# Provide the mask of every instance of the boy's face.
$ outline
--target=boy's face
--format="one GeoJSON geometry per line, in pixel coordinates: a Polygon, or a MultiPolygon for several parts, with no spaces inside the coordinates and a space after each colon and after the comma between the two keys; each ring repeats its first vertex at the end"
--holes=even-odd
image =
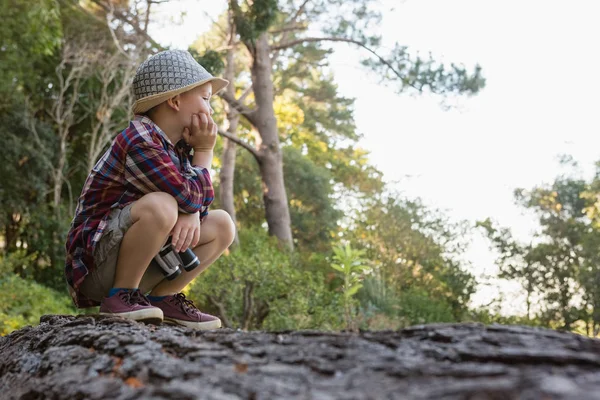
{"type": "Polygon", "coordinates": [[[185,92],[180,95],[180,105],[178,115],[183,129],[185,127],[190,127],[193,114],[198,114],[203,113],[209,116],[213,115],[213,110],[210,105],[210,101],[212,94],[212,84],[208,82],[189,91],[185,92]]]}

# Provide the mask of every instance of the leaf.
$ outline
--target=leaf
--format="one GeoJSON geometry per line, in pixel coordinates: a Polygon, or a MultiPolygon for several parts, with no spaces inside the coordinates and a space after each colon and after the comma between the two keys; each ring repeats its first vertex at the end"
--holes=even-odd
{"type": "Polygon", "coordinates": [[[343,273],[345,272],[345,268],[337,264],[331,264],[331,267],[334,269],[343,273]]]}
{"type": "Polygon", "coordinates": [[[359,283],[360,284],[356,284],[348,289],[345,294],[346,294],[347,297],[351,297],[356,294],[359,289],[363,287],[363,285],[359,283]]]}
{"type": "Polygon", "coordinates": [[[129,377],[123,382],[126,384],[131,387],[136,388],[140,388],[144,386],[142,382],[138,379],[135,377],[129,377]]]}
{"type": "Polygon", "coordinates": [[[239,363],[235,364],[234,368],[237,373],[246,373],[248,370],[248,364],[244,363],[239,363]]]}

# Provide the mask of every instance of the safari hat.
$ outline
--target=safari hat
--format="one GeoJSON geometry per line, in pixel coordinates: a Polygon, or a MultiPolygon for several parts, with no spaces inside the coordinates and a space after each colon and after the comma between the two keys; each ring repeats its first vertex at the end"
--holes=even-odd
{"type": "Polygon", "coordinates": [[[155,106],[178,94],[185,92],[211,81],[214,95],[230,83],[223,79],[214,77],[203,67],[197,62],[189,52],[181,50],[167,50],[158,53],[145,60],[138,68],[133,80],[134,98],[133,113],[138,114],[144,113],[155,106]]]}

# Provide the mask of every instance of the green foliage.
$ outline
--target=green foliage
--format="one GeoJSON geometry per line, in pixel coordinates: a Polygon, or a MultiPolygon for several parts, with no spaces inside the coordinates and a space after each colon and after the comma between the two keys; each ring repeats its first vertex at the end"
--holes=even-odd
{"type": "Polygon", "coordinates": [[[277,0],[254,0],[251,5],[245,4],[244,10],[236,0],[230,2],[230,6],[233,12],[236,29],[242,40],[248,43],[252,43],[264,32],[269,28],[275,19],[278,8],[278,4],[277,0]]]}
{"type": "MultiPolygon", "coordinates": [[[[460,228],[419,204],[382,195],[384,188],[381,172],[369,163],[369,153],[361,148],[353,117],[354,100],[340,95],[326,60],[332,50],[317,42],[298,44],[273,56],[274,104],[283,151],[285,179],[297,252],[292,255],[280,249],[278,243],[264,232],[264,209],[259,166],[249,152],[238,151],[235,181],[235,205],[241,230],[241,249],[223,256],[190,286],[190,296],[208,310],[217,313],[233,328],[278,330],[285,329],[395,328],[414,323],[457,320],[463,315],[474,284],[454,256],[461,253],[460,228]],[[378,268],[363,280],[365,259],[378,268]],[[331,249],[340,238],[351,247],[331,249]]],[[[77,90],[66,90],[65,103],[75,101],[74,122],[66,131],[64,181],[61,204],[54,209],[50,196],[60,146],[50,114],[60,91],[60,80],[82,62],[104,50],[106,56],[115,50],[103,11],[87,2],[3,0],[0,56],[0,132],[6,144],[0,171],[0,242],[5,244],[0,265],[3,332],[34,322],[44,313],[73,312],[64,290],[64,242],[73,210],[72,206],[87,175],[88,153],[92,128],[105,114],[116,124],[128,117],[128,104],[124,101],[109,112],[98,105],[101,97],[116,91],[124,78],[123,63],[111,69],[94,61],[84,71],[77,90]],[[63,69],[56,70],[68,43],[74,51],[63,69]],[[117,70],[105,87],[98,73],[117,70]],[[39,140],[32,138],[32,125],[39,134],[39,140]]],[[[234,56],[235,92],[238,97],[251,85],[248,65],[253,61],[252,44],[262,33],[269,32],[269,42],[274,45],[306,36],[309,28],[321,27],[324,34],[336,35],[377,48],[381,37],[372,33],[380,17],[369,1],[317,0],[313,2],[258,0],[251,2],[231,1],[237,30],[250,53],[239,45],[234,56]],[[291,16],[298,14],[294,29],[288,29],[291,16]]],[[[408,76],[403,84],[443,85],[451,92],[468,80],[455,71],[435,72],[432,66],[410,58],[412,65],[396,67],[408,76]]],[[[226,47],[227,33],[214,28],[189,50],[215,76],[223,72],[225,53],[216,50],[226,47]]],[[[114,19],[110,21],[126,52],[145,54],[158,46],[138,37],[128,24],[114,19]]],[[[257,134],[243,117],[238,124],[239,136],[251,144],[257,134]]],[[[135,7],[127,8],[127,1],[114,5],[126,13],[140,11],[135,7]]],[[[252,109],[254,98],[250,92],[243,104],[252,109]]],[[[585,275],[594,276],[591,254],[585,275]]],[[[225,24],[229,16],[225,13],[218,21],[225,24]]],[[[133,20],[144,21],[140,13],[133,20]]]]}
{"type": "Polygon", "coordinates": [[[414,285],[405,288],[401,291],[384,282],[380,271],[376,271],[373,275],[366,278],[364,282],[364,290],[360,293],[361,309],[364,314],[362,327],[366,329],[397,329],[418,324],[441,322],[460,322],[469,316],[465,307],[462,308],[462,313],[457,316],[451,299],[439,295],[424,286],[414,285]]]}
{"type": "MultiPolygon", "coordinates": [[[[65,243],[68,230],[71,222],[66,218],[55,218],[53,214],[53,209],[49,205],[44,205],[32,211],[27,219],[22,238],[28,244],[27,251],[36,255],[35,262],[31,264],[26,268],[17,271],[22,277],[30,278],[55,290],[65,290],[64,266],[65,268],[65,243]]],[[[63,210],[63,215],[68,215],[67,210],[63,210]]]]}
{"type": "Polygon", "coordinates": [[[341,273],[344,283],[342,287],[342,291],[345,299],[348,300],[352,299],[357,292],[362,286],[361,282],[364,278],[363,274],[368,271],[368,267],[362,264],[366,261],[362,258],[365,252],[364,250],[354,250],[349,245],[343,246],[339,245],[333,248],[334,255],[333,259],[335,262],[331,264],[331,268],[341,273]]]}
{"type": "Polygon", "coordinates": [[[422,288],[432,297],[450,305],[454,319],[459,320],[466,310],[475,285],[474,277],[463,268],[457,258],[464,250],[465,227],[463,223],[452,223],[440,213],[426,208],[417,200],[404,200],[392,195],[368,199],[363,210],[354,217],[352,231],[347,233],[354,246],[365,249],[366,253],[382,283],[390,292],[401,294],[412,288],[422,288]]]}
{"type": "Polygon", "coordinates": [[[213,50],[207,50],[201,55],[196,48],[190,47],[188,50],[195,60],[199,63],[210,73],[215,76],[220,75],[222,72],[225,66],[222,56],[220,53],[213,50]]]}
{"type": "MultiPolygon", "coordinates": [[[[344,41],[367,51],[362,52],[370,56],[360,62],[384,84],[395,87],[398,94],[411,88],[419,92],[430,92],[442,95],[474,94],[485,87],[485,79],[482,74],[482,68],[477,64],[471,70],[458,64],[445,65],[435,61],[431,55],[426,58],[414,54],[405,46],[395,43],[389,52],[381,46],[382,38],[378,32],[382,16],[381,8],[376,0],[317,0],[304,5],[300,20],[305,29],[294,32],[293,39],[310,36],[319,36],[344,41]],[[322,31],[320,35],[308,34],[309,28],[318,28],[322,31]]],[[[285,25],[297,12],[300,5],[296,0],[281,1],[281,12],[288,18],[282,18],[280,24],[285,25]]],[[[315,45],[319,48],[327,46],[329,42],[324,40],[315,45]]],[[[298,50],[304,46],[296,46],[298,50]]]]}
{"type": "MultiPolygon", "coordinates": [[[[28,325],[34,325],[39,323],[39,318],[45,314],[71,314],[75,312],[70,299],[66,293],[60,293],[34,282],[21,278],[14,274],[8,273],[1,276],[0,281],[0,335],[6,335],[12,331],[28,325]]],[[[12,261],[2,260],[0,263],[0,270],[7,268],[4,264],[12,261]]]]}
{"type": "Polygon", "coordinates": [[[35,260],[36,254],[29,254],[23,249],[19,249],[19,250],[9,253],[4,256],[0,257],[0,276],[11,274],[18,270],[25,268],[33,263],[35,260]]]}
{"type": "MultiPolygon", "coordinates": [[[[596,335],[600,330],[600,294],[598,284],[600,277],[599,257],[600,232],[596,212],[600,174],[589,181],[583,180],[572,173],[558,176],[552,184],[535,187],[530,190],[519,189],[515,191],[515,198],[525,208],[534,212],[538,216],[540,230],[533,242],[527,246],[512,239],[509,229],[495,227],[489,219],[478,224],[485,230],[493,246],[499,253],[500,277],[519,280],[527,294],[527,317],[547,327],[557,327],[568,330],[577,330],[583,333],[596,335]],[[533,298],[541,300],[534,303],[533,298]]],[[[571,158],[563,157],[562,164],[570,168],[576,167],[571,158]]]]}
{"type": "Polygon", "coordinates": [[[284,148],[284,169],[286,190],[290,199],[290,212],[292,224],[292,232],[300,250],[329,251],[330,242],[339,229],[337,223],[343,214],[335,206],[334,202],[331,172],[326,168],[318,166],[307,157],[303,156],[298,150],[291,148],[284,148]]]}
{"type": "MultiPolygon", "coordinates": [[[[339,230],[338,221],[342,215],[341,211],[336,207],[332,181],[332,175],[329,169],[317,165],[309,158],[303,155],[296,148],[286,146],[283,150],[284,158],[284,169],[286,190],[288,195],[293,234],[299,251],[311,251],[328,252],[331,246],[331,242],[339,230]]],[[[264,209],[259,168],[255,160],[248,152],[239,151],[237,156],[234,182],[235,206],[239,221],[245,226],[260,225],[264,220],[264,209]]]]}
{"type": "Polygon", "coordinates": [[[415,287],[411,287],[400,295],[398,299],[399,309],[399,315],[409,322],[411,325],[416,324],[421,324],[441,322],[458,322],[453,313],[452,307],[448,302],[443,299],[437,298],[431,295],[428,291],[423,288],[415,287]]]}
{"type": "Polygon", "coordinates": [[[485,79],[482,74],[482,66],[476,65],[471,73],[463,65],[452,64],[448,66],[438,63],[431,56],[425,60],[419,56],[412,56],[404,46],[397,45],[387,57],[387,61],[383,62],[379,59],[367,59],[362,62],[363,65],[370,68],[379,76],[382,83],[396,84],[398,93],[411,88],[422,92],[427,90],[436,94],[475,94],[485,87],[485,79]]]}
{"type": "Polygon", "coordinates": [[[366,273],[370,271],[369,267],[365,265],[366,261],[363,257],[366,251],[353,249],[347,244],[344,246],[339,245],[333,248],[333,262],[330,266],[341,274],[343,280],[343,284],[341,288],[344,302],[346,325],[348,329],[353,330],[357,328],[355,322],[354,298],[358,291],[363,287],[362,282],[366,273]]]}
{"type": "MultiPolygon", "coordinates": [[[[0,113],[0,136],[4,139],[3,160],[0,164],[0,203],[2,211],[0,215],[0,226],[12,225],[17,230],[14,234],[19,233],[25,215],[32,211],[43,203],[45,193],[48,189],[47,182],[50,176],[48,167],[37,154],[37,144],[33,139],[27,125],[29,121],[27,106],[22,100],[17,98],[13,106],[4,113],[0,113]]],[[[51,130],[46,124],[36,121],[31,121],[37,125],[42,146],[53,147],[55,143],[51,130]]],[[[14,247],[15,235],[8,240],[7,246],[9,249],[14,247]]]]}
{"type": "Polygon", "coordinates": [[[293,255],[281,249],[275,238],[269,237],[261,228],[243,229],[240,233],[241,248],[220,258],[192,284],[188,295],[209,310],[218,314],[227,325],[234,328],[275,330],[309,328],[333,329],[338,327],[340,322],[335,307],[337,300],[334,295],[327,293],[322,276],[303,270],[297,265],[293,255]]]}
{"type": "Polygon", "coordinates": [[[35,87],[39,81],[43,79],[43,75],[39,75],[39,67],[41,62],[56,51],[60,44],[62,33],[58,3],[54,0],[31,1],[27,0],[0,0],[0,50],[0,104],[0,110],[10,105],[16,93],[22,93],[24,87],[35,87]]]}
{"type": "Polygon", "coordinates": [[[510,316],[505,316],[501,314],[499,306],[490,308],[486,307],[481,307],[476,309],[470,310],[469,315],[465,318],[465,322],[477,322],[488,325],[494,324],[513,325],[521,325],[539,327],[546,325],[539,319],[531,319],[526,316],[520,316],[516,315],[510,316]]]}

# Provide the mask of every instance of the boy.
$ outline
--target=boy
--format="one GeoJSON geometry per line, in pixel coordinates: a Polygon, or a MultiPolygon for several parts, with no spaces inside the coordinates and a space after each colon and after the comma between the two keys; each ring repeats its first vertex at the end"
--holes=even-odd
{"type": "Polygon", "coordinates": [[[76,305],[81,308],[100,304],[100,314],[119,316],[135,320],[156,323],[163,321],[203,330],[219,328],[222,323],[217,317],[202,313],[180,292],[187,284],[220,256],[234,240],[235,227],[229,215],[221,210],[207,211],[213,199],[213,190],[209,171],[218,129],[211,117],[213,111],[209,103],[211,95],[226,87],[229,82],[212,76],[185,51],[169,50],[157,54],[144,61],[137,70],[133,83],[135,99],[133,110],[135,117],[128,127],[115,138],[110,147],[97,163],[86,180],[67,239],[67,256],[65,273],[71,295],[76,305]],[[159,266],[151,262],[170,235],[176,252],[191,248],[201,262],[201,266],[189,272],[184,271],[172,281],[165,280],[159,266]],[[193,158],[188,154],[194,149],[193,158]]]}

